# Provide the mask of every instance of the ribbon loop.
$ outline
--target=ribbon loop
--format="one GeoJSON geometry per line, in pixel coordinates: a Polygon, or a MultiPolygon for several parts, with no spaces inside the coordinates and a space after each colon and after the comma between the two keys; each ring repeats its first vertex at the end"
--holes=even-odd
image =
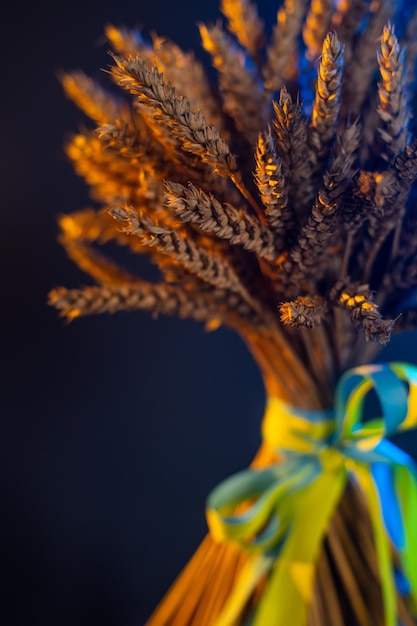
{"type": "MultiPolygon", "coordinates": [[[[408,365],[400,363],[363,366],[350,370],[343,375],[337,387],[336,393],[335,422],[336,438],[345,441],[351,439],[362,440],[362,448],[364,443],[374,448],[382,438],[393,434],[398,431],[403,423],[409,415],[408,396],[408,382],[410,386],[417,383],[415,375],[408,365]],[[382,417],[373,421],[368,424],[364,422],[363,408],[366,394],[373,389],[378,398],[382,411],[382,417]]],[[[417,415],[414,407],[414,420],[412,417],[413,426],[417,426],[417,415]]]]}

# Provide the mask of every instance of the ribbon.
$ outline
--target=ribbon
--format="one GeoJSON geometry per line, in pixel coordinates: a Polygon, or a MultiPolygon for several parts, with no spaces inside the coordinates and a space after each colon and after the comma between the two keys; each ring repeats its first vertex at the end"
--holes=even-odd
{"type": "Polygon", "coordinates": [[[305,626],[312,599],[316,565],[327,528],[349,478],[357,484],[365,496],[371,517],[381,580],[386,626],[397,626],[396,584],[391,545],[398,551],[402,572],[398,582],[410,598],[413,610],[417,610],[417,468],[411,458],[385,438],[417,426],[417,368],[403,362],[357,367],[345,373],[340,380],[335,393],[335,408],[330,411],[306,411],[293,408],[275,397],[269,398],[262,426],[263,440],[285,459],[265,469],[248,469],[228,478],[212,491],[207,502],[207,519],[212,536],[218,541],[233,541],[251,553],[215,626],[231,626],[236,624],[258,583],[266,578],[266,584],[247,625],[252,626],[305,626]],[[364,408],[365,398],[371,390],[375,390],[383,417],[365,421],[364,408]]]}

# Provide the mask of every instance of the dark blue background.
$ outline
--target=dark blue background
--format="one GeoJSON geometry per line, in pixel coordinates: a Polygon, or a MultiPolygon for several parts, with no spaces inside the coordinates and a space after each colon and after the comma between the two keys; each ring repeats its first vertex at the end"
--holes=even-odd
{"type": "MultiPolygon", "coordinates": [[[[87,188],[74,174],[61,149],[65,137],[79,126],[82,116],[64,97],[56,77],[58,70],[81,68],[97,78],[108,62],[102,31],[106,23],[142,26],[173,38],[184,47],[198,48],[197,21],[217,18],[217,3],[161,0],[146,3],[118,2],[9,3],[0,10],[1,37],[0,234],[1,309],[0,490],[1,593],[0,622],[3,626],[141,625],[205,533],[204,502],[207,492],[222,478],[248,464],[259,443],[259,426],[264,400],[260,374],[239,337],[223,329],[207,335],[199,324],[163,318],[156,321],[141,313],[82,319],[67,326],[45,305],[48,289],[60,284],[74,287],[87,282],[56,243],[56,216],[88,205],[87,188]]],[[[415,334],[396,338],[382,355],[417,362],[415,334]]],[[[273,18],[274,3],[268,2],[261,9],[264,16],[273,18]]]]}

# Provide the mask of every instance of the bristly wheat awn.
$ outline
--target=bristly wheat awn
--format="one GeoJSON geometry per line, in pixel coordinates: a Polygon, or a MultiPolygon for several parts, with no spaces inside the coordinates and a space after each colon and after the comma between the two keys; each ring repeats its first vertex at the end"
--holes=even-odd
{"type": "MultiPolygon", "coordinates": [[[[263,374],[267,394],[308,409],[331,407],[335,383],[346,368],[368,361],[392,333],[417,326],[416,299],[411,297],[417,287],[417,217],[413,184],[417,176],[417,142],[411,128],[417,32],[417,12],[400,40],[392,24],[396,8],[392,0],[341,0],[335,5],[327,0],[284,0],[269,40],[255,5],[247,0],[221,0],[226,25],[200,26],[202,43],[219,75],[218,92],[214,93],[200,61],[165,38],[156,36],[148,43],[139,32],[108,26],[105,32],[113,49],[109,76],[120,89],[117,95],[78,71],[61,76],[65,92],[97,126],[72,138],[65,149],[77,172],[89,183],[96,206],[60,218],[60,240],[69,255],[97,284],[77,289],[54,288],[49,301],[68,319],[96,313],[141,310],[203,320],[210,329],[222,323],[237,331],[247,344],[263,374]],[[160,270],[162,282],[148,283],[98,252],[97,245],[111,240],[136,254],[147,254],[160,270]],[[301,102],[300,85],[315,83],[313,101],[301,102]]],[[[367,506],[356,486],[350,483],[331,522],[319,559],[309,626],[384,626],[380,582],[367,506]]],[[[151,626],[214,626],[247,556],[232,544],[216,543],[208,536],[147,624],[151,626]]],[[[252,465],[261,468],[276,460],[276,453],[264,444],[252,465]]],[[[404,596],[397,593],[399,617],[406,626],[414,624],[404,596]]],[[[262,592],[262,582],[252,594],[247,612],[262,592]]],[[[234,624],[244,624],[244,614],[234,624]]]]}

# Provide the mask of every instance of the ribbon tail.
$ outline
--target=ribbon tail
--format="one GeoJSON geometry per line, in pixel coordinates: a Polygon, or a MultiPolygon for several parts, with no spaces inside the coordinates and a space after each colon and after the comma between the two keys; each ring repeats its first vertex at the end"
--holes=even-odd
{"type": "Polygon", "coordinates": [[[397,626],[397,606],[396,591],[390,541],[383,520],[383,516],[377,487],[368,467],[362,466],[356,463],[353,469],[353,471],[366,498],[369,509],[373,530],[378,563],[381,580],[381,584],[384,607],[385,621],[385,626],[397,626]]]}
{"type": "Polygon", "coordinates": [[[402,517],[404,537],[404,545],[399,549],[402,565],[407,579],[410,586],[410,594],[412,602],[412,609],[415,616],[417,612],[417,564],[416,560],[417,550],[417,534],[416,530],[417,510],[417,478],[412,468],[408,465],[393,465],[394,482],[396,491],[398,495],[402,517]]]}
{"type": "Polygon", "coordinates": [[[289,534],[284,546],[273,567],[268,584],[262,596],[253,620],[253,626],[263,626],[270,624],[276,626],[304,626],[308,619],[308,612],[312,599],[316,566],[325,532],[345,486],[348,477],[343,469],[336,472],[325,472],[306,488],[295,494],[290,494],[286,497],[293,500],[292,505],[296,511],[293,524],[289,529],[289,534]]]}

